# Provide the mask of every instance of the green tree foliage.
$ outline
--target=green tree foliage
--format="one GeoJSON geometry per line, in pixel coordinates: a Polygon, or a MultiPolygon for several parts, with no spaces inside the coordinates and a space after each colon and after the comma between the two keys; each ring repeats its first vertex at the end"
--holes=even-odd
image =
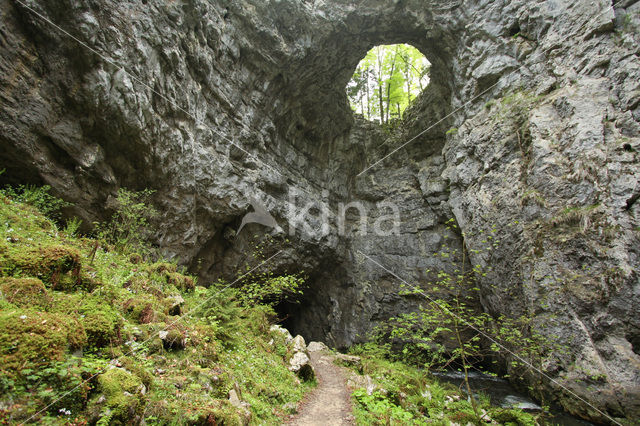
{"type": "Polygon", "coordinates": [[[404,111],[428,83],[428,76],[430,65],[426,58],[415,47],[405,44],[375,46],[360,62],[347,86],[347,93],[353,110],[368,119],[378,121],[382,123],[388,123],[392,120],[401,118],[404,111]]]}
{"type": "MultiPolygon", "coordinates": [[[[488,315],[478,310],[478,289],[475,282],[475,274],[482,274],[480,268],[466,268],[467,262],[466,250],[460,250],[444,245],[436,255],[451,262],[452,267],[449,271],[441,270],[436,273],[436,278],[429,289],[442,297],[428,298],[428,303],[420,307],[418,312],[405,313],[393,318],[379,331],[402,343],[405,357],[411,357],[421,353],[427,368],[445,369],[452,366],[460,369],[464,374],[464,382],[476,419],[480,421],[481,415],[469,381],[469,372],[490,352],[481,344],[482,336],[480,331],[486,329],[491,319],[488,315]]],[[[416,287],[409,288],[405,286],[403,295],[422,294],[421,290],[416,287]]],[[[447,221],[447,227],[450,232],[454,232],[458,229],[454,219],[447,221]]]]}
{"type": "MultiPolygon", "coordinates": [[[[534,312],[530,312],[517,318],[510,318],[503,316],[498,317],[494,323],[492,333],[495,339],[491,346],[491,350],[508,359],[510,375],[517,381],[525,383],[529,377],[528,391],[533,395],[537,396],[543,408],[539,418],[543,421],[548,412],[547,400],[545,397],[546,391],[544,387],[545,372],[553,365],[554,357],[568,353],[568,347],[559,340],[559,336],[540,333],[541,328],[551,328],[558,325],[558,319],[553,315],[540,315],[536,316],[534,312]]],[[[598,380],[597,376],[591,378],[598,380]]]]}
{"type": "MultiPolygon", "coordinates": [[[[283,302],[297,303],[299,298],[303,294],[306,278],[303,271],[291,274],[276,274],[271,270],[267,268],[258,268],[254,269],[247,263],[245,265],[246,273],[238,282],[239,295],[238,296],[240,302],[245,306],[264,305],[274,307],[283,302]]],[[[274,242],[273,237],[267,236],[263,241],[255,243],[253,253],[254,261],[263,262],[267,260],[273,253],[267,253],[267,247],[274,242]]]]}

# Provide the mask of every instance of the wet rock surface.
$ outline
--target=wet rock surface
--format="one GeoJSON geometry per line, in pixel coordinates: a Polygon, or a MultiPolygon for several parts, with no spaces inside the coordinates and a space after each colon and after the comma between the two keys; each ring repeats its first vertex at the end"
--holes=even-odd
{"type": "MultiPolygon", "coordinates": [[[[254,247],[270,230],[254,223],[234,235],[253,197],[259,199],[289,235],[276,235],[266,243],[267,256],[282,251],[268,266],[276,273],[307,271],[309,287],[300,305],[283,306],[293,333],[341,347],[363,340],[376,323],[398,313],[415,310],[422,300],[398,294],[400,283],[389,271],[429,291],[430,270],[452,269],[452,263],[433,255],[444,246],[469,249],[469,264],[491,268],[481,280],[479,307],[494,315],[534,312],[547,334],[556,336],[570,351],[550,364],[550,373],[564,386],[610,416],[636,418],[640,415],[640,336],[639,227],[640,73],[637,1],[621,1],[613,9],[610,2],[444,2],[410,0],[401,2],[278,1],[98,2],[35,1],[27,5],[91,48],[84,47],[15,1],[0,0],[0,165],[3,182],[45,183],[76,206],[66,213],[79,215],[87,223],[108,217],[118,187],[155,189],[154,201],[161,212],[155,243],[200,276],[202,281],[233,277],[254,247]],[[390,131],[351,115],[343,89],[357,63],[373,44],[411,42],[432,62],[431,83],[401,123],[390,131]],[[294,230],[290,223],[310,200],[329,205],[329,227],[321,228],[321,203],[294,230]],[[374,234],[391,210],[382,201],[398,206],[401,224],[390,236],[374,234]],[[363,222],[353,209],[342,226],[336,217],[340,203],[361,202],[368,214],[363,222]],[[454,217],[465,238],[445,226],[454,217]],[[487,251],[485,236],[491,233],[498,243],[487,251]]],[[[598,421],[603,415],[553,383],[546,384],[570,412],[598,421]]]]}

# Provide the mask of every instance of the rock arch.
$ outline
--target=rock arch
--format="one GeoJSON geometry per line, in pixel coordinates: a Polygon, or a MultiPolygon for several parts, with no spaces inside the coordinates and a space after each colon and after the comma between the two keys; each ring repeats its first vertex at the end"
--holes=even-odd
{"type": "MultiPolygon", "coordinates": [[[[397,297],[392,277],[357,256],[360,250],[409,278],[425,284],[424,268],[440,266],[429,253],[443,242],[443,221],[453,216],[470,236],[496,225],[501,243],[492,262],[493,271],[483,287],[483,307],[491,312],[517,313],[519,308],[552,299],[547,310],[567,320],[560,336],[575,339],[571,356],[559,369],[567,374],[564,384],[594,405],[588,406],[552,384],[547,384],[568,410],[601,421],[603,410],[613,416],[637,417],[640,410],[638,356],[633,350],[638,334],[638,203],[629,202],[637,192],[639,135],[637,32],[625,30],[608,2],[486,2],[398,0],[394,1],[209,1],[136,3],[80,1],[71,6],[61,0],[34,2],[33,8],[101,54],[85,49],[14,1],[0,0],[2,12],[0,166],[8,169],[1,178],[47,183],[76,206],[75,211],[89,223],[104,216],[104,205],[119,186],[157,189],[157,206],[165,212],[159,223],[158,244],[185,264],[205,265],[202,277],[231,275],[250,246],[248,238],[228,238],[229,232],[248,209],[248,194],[262,198],[276,219],[286,222],[288,187],[296,185],[314,200],[326,189],[332,202],[357,198],[371,204],[388,198],[404,206],[401,234],[395,239],[330,235],[319,239],[299,237],[272,266],[279,272],[294,267],[310,271],[318,304],[306,314],[337,345],[350,344],[375,321],[410,304],[397,297]],[[373,44],[407,42],[419,48],[432,63],[432,93],[425,93],[392,139],[373,126],[353,120],[342,89],[360,58],[373,44]],[[455,113],[369,173],[356,174],[447,113],[455,113]],[[562,213],[569,205],[591,224],[583,230],[562,213]],[[594,393],[577,380],[588,380],[587,369],[603,375],[594,393]],[[525,145],[518,141],[516,129],[526,127],[525,145]],[[254,156],[234,147],[225,149],[227,139],[254,156]],[[586,275],[583,264],[596,265],[586,275]]],[[[470,237],[467,246],[479,243],[470,237]]]]}

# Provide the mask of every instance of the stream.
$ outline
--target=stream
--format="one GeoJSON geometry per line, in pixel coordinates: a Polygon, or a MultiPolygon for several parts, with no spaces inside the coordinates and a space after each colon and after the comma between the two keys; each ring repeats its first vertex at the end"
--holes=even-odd
{"type": "MultiPolygon", "coordinates": [[[[511,407],[520,408],[526,411],[533,412],[537,412],[542,409],[538,404],[526,395],[514,389],[513,387],[507,380],[479,372],[469,372],[469,378],[470,386],[474,392],[481,392],[489,396],[493,405],[504,407],[506,408],[511,407]]],[[[575,417],[563,411],[559,408],[552,408],[550,413],[554,416],[550,419],[550,424],[566,426],[587,426],[593,424],[575,417]]],[[[433,375],[443,382],[447,382],[459,387],[464,383],[464,373],[456,371],[447,371],[445,372],[432,372],[433,375]]]]}

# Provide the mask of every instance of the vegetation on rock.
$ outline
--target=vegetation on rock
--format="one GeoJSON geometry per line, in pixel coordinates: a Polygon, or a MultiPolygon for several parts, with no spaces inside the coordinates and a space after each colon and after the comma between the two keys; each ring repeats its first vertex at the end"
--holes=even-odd
{"type": "MultiPolygon", "coordinates": [[[[172,263],[164,261],[153,263],[144,260],[149,253],[141,236],[148,223],[139,219],[151,210],[144,201],[135,201],[123,190],[118,195],[125,200],[115,217],[131,219],[118,227],[107,225],[100,227],[99,239],[83,238],[59,229],[57,223],[38,212],[39,202],[29,205],[19,200],[48,200],[38,188],[37,196],[28,194],[29,188],[18,197],[11,191],[3,191],[0,198],[0,423],[39,422],[47,424],[133,424],[156,422],[167,424],[243,424],[250,420],[263,424],[279,424],[313,383],[300,381],[288,368],[288,349],[269,328],[276,315],[271,307],[254,303],[259,297],[250,300],[226,283],[218,283],[206,289],[172,263]],[[242,393],[242,406],[229,401],[229,393],[233,388],[242,393]]],[[[273,282],[298,283],[301,278],[268,276],[273,282]]],[[[290,286],[270,285],[268,295],[277,296],[277,288],[290,286]]]]}
{"type": "Polygon", "coordinates": [[[350,381],[355,388],[353,394],[357,424],[374,425],[474,424],[486,424],[494,422],[501,424],[524,426],[537,424],[534,415],[526,413],[521,410],[497,407],[490,404],[489,398],[481,394],[477,399],[475,408],[465,393],[451,384],[440,382],[423,369],[390,359],[394,355],[389,351],[389,347],[370,343],[353,347],[350,352],[361,357],[361,365],[355,368],[356,373],[350,381]]]}

